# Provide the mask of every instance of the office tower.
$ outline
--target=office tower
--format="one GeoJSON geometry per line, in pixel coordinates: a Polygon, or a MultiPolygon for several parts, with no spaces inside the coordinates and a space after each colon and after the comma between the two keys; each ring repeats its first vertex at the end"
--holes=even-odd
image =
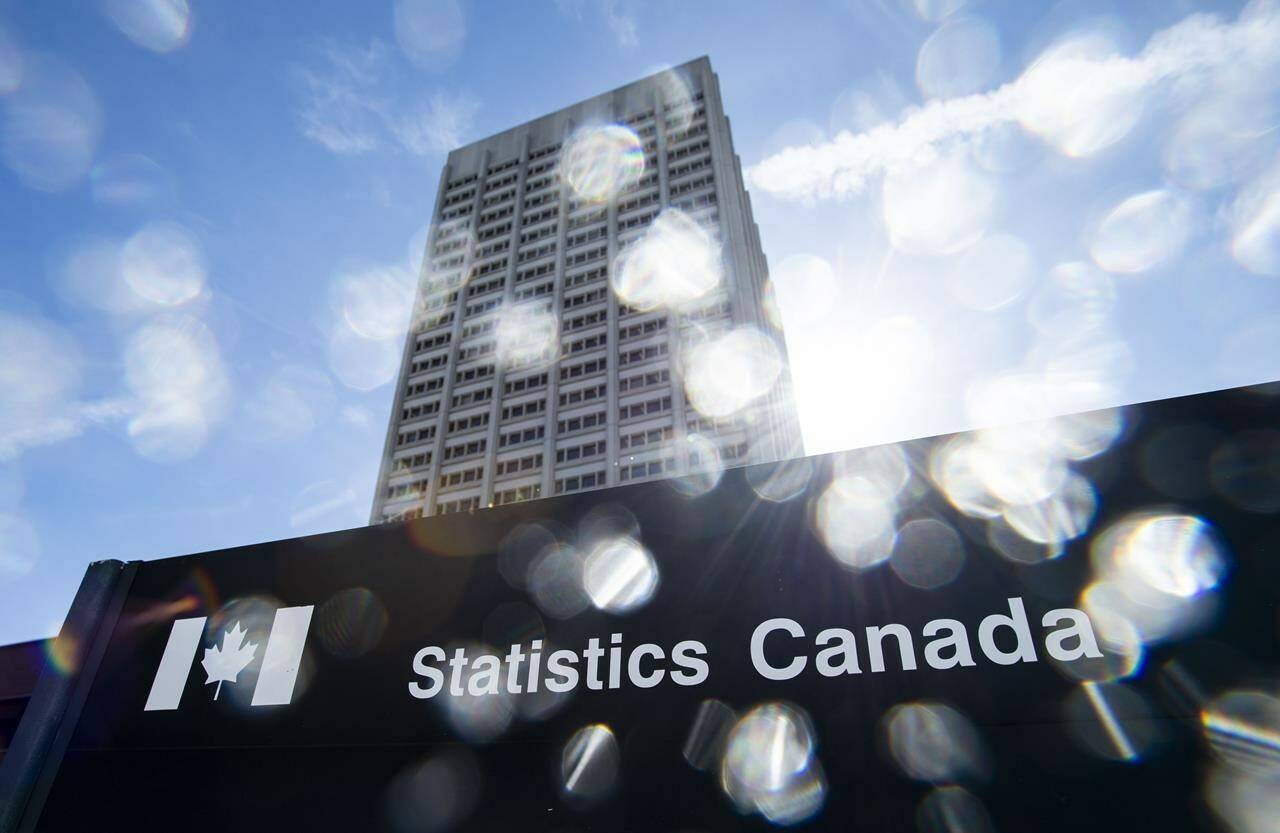
{"type": "Polygon", "coordinates": [[[802,453],[783,338],[765,297],[767,268],[715,76],[705,56],[450,152],[441,179],[371,516],[374,523],[472,509],[662,477],[698,476],[718,467],[793,457],[802,453]]]}

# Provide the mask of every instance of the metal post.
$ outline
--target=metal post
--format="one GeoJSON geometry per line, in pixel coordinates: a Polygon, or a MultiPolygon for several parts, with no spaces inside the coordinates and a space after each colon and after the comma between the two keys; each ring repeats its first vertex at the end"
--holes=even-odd
{"type": "Polygon", "coordinates": [[[54,646],[55,655],[67,658],[70,672],[45,665],[11,744],[0,764],[0,833],[16,833],[25,820],[30,827],[43,801],[51,775],[68,743],[114,625],[136,565],[114,560],[105,560],[90,564],[54,646]]]}

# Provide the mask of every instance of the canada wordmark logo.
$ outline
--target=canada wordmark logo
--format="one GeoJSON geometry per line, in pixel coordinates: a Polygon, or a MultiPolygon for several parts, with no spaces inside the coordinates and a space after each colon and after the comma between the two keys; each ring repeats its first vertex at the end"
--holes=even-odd
{"type": "MultiPolygon", "coordinates": [[[[264,651],[251,702],[251,706],[284,705],[290,703],[309,628],[314,606],[309,605],[277,609],[264,651]]],[[[175,620],[144,709],[148,711],[174,710],[178,707],[205,630],[207,617],[194,617],[175,620]]],[[[204,650],[201,665],[206,675],[205,685],[216,684],[213,699],[217,699],[224,683],[236,684],[238,675],[257,658],[258,643],[245,642],[246,633],[237,621],[221,633],[215,645],[204,650]]]]}

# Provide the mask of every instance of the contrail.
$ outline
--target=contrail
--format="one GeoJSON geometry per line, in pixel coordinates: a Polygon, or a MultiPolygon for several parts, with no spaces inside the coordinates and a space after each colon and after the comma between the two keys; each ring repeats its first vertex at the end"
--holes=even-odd
{"type": "Polygon", "coordinates": [[[1216,71],[1245,68],[1247,78],[1267,84],[1280,63],[1280,10],[1274,0],[1260,0],[1247,6],[1233,23],[1210,14],[1195,14],[1155,34],[1135,57],[1117,56],[1099,36],[1078,36],[1051,47],[1017,79],[985,93],[929,102],[906,110],[899,119],[856,134],[844,130],[825,143],[787,148],[748,169],[749,184],[779,198],[801,201],[850,197],[861,193],[872,179],[892,171],[929,164],[948,148],[971,140],[988,130],[1013,122],[1040,136],[1066,155],[1083,156],[1119,140],[1133,126],[1150,94],[1169,87],[1181,97],[1208,91],[1216,71]]]}

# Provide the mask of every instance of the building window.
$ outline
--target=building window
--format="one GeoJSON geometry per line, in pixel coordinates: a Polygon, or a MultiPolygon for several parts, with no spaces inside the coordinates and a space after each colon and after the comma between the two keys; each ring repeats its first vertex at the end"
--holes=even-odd
{"type": "Polygon", "coordinates": [[[561,494],[579,491],[605,485],[605,471],[597,471],[555,480],[555,494],[561,494]]]}

